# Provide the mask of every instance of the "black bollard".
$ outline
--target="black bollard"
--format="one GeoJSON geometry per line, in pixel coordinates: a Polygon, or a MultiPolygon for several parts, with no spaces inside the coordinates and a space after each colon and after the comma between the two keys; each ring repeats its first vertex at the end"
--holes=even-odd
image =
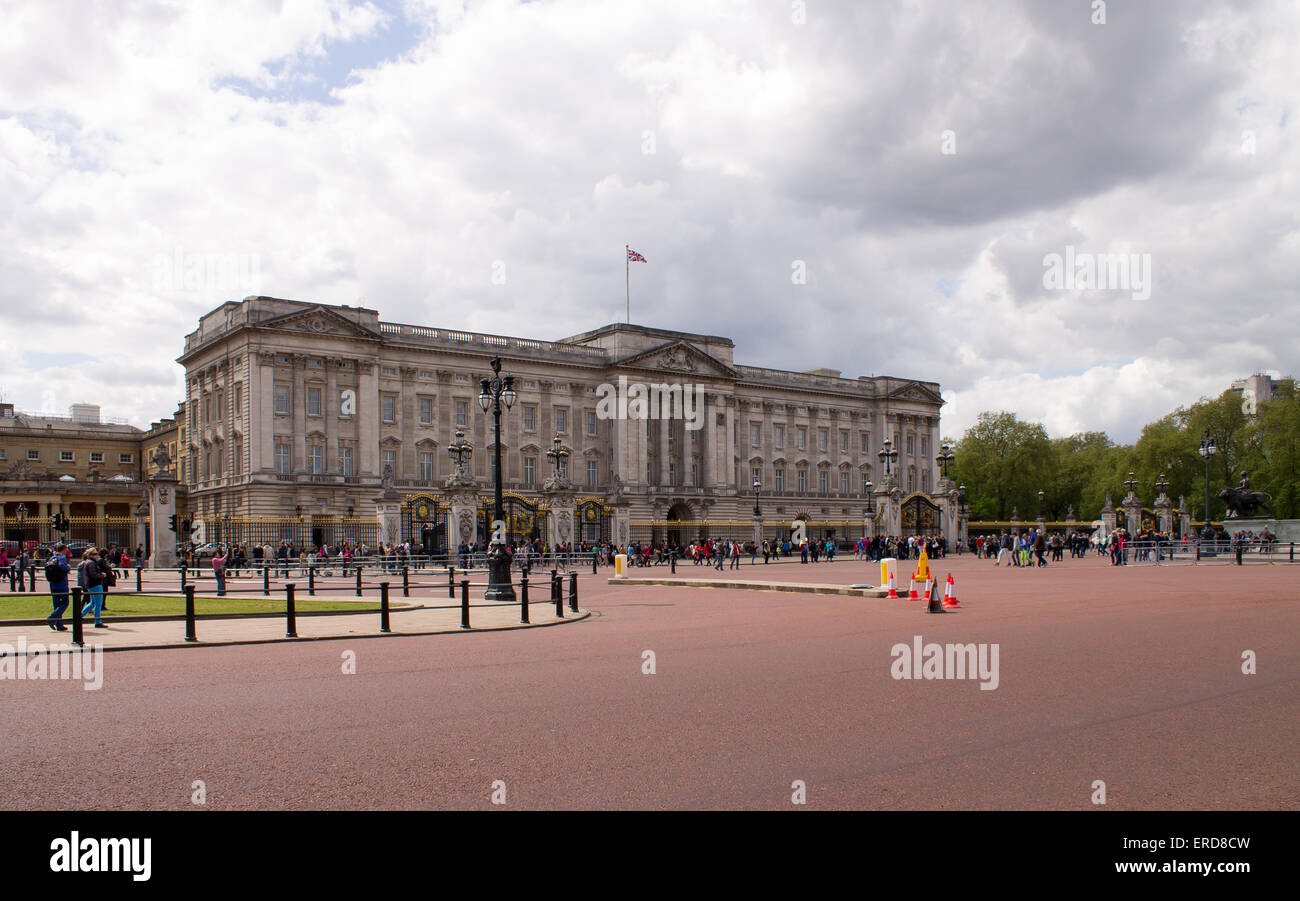
{"type": "Polygon", "coordinates": [[[286,638],[297,638],[296,630],[295,593],[295,586],[292,582],[285,585],[286,597],[286,638]]]}
{"type": "Polygon", "coordinates": [[[593,575],[597,574],[598,559],[596,554],[593,554],[592,563],[592,573],[593,575]]]}
{"type": "Polygon", "coordinates": [[[187,573],[186,568],[182,566],[180,570],[180,583],[182,588],[183,589],[187,583],[187,573]]]}
{"type": "Polygon", "coordinates": [[[187,642],[196,642],[195,602],[194,595],[195,589],[193,585],[189,585],[184,588],[185,596],[185,636],[184,640],[187,642]]]}
{"type": "Polygon", "coordinates": [[[308,590],[309,596],[314,596],[315,593],[314,588],[314,577],[315,569],[314,565],[309,564],[308,573],[308,590]]]}
{"type": "Polygon", "coordinates": [[[449,564],[448,569],[448,582],[449,598],[455,599],[454,566],[449,564]]]}
{"type": "Polygon", "coordinates": [[[578,602],[578,578],[575,571],[570,574],[570,587],[569,602],[570,610],[575,613],[579,611],[578,602]]]}
{"type": "Polygon", "coordinates": [[[670,555],[670,565],[671,573],[674,574],[676,573],[676,555],[670,555]]]}
{"type": "Polygon", "coordinates": [[[409,570],[408,566],[404,564],[402,568],[403,596],[409,598],[410,594],[409,587],[409,570]]]}
{"type": "Polygon", "coordinates": [[[16,586],[16,567],[10,567],[10,581],[9,590],[11,593],[15,592],[16,586]]]}
{"type": "Polygon", "coordinates": [[[82,589],[75,585],[72,589],[73,626],[72,645],[79,647],[84,647],[84,636],[82,616],[82,589]]]}
{"type": "Polygon", "coordinates": [[[529,613],[528,580],[526,573],[521,579],[520,588],[521,586],[521,615],[520,624],[530,624],[529,613]]]}
{"type": "Polygon", "coordinates": [[[1294,556],[1295,544],[1294,542],[1290,542],[1290,549],[1289,562],[1294,562],[1295,558],[1294,556]]]}
{"type": "Polygon", "coordinates": [[[563,618],[564,614],[563,609],[563,599],[562,595],[563,589],[561,577],[553,574],[552,579],[552,596],[555,606],[555,612],[557,617],[563,618]]]}
{"type": "Polygon", "coordinates": [[[391,632],[389,618],[389,582],[380,582],[380,594],[381,606],[380,615],[381,619],[380,632],[387,633],[391,632]]]}
{"type": "Polygon", "coordinates": [[[269,567],[263,565],[263,586],[264,596],[269,596],[269,567]]]}
{"type": "Polygon", "coordinates": [[[137,565],[136,572],[136,589],[137,593],[142,593],[142,568],[137,565]]]}
{"type": "Polygon", "coordinates": [[[470,629],[469,594],[469,587],[470,583],[468,579],[464,579],[461,583],[461,629],[470,629]]]}
{"type": "Polygon", "coordinates": [[[362,579],[360,567],[358,565],[356,573],[356,582],[355,593],[356,597],[362,597],[362,579]]]}

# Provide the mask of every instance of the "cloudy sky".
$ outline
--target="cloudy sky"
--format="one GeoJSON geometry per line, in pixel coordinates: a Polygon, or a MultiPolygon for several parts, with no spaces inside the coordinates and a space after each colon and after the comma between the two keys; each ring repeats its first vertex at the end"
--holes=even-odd
{"type": "Polygon", "coordinates": [[[173,411],[183,385],[175,359],[202,312],[252,293],[374,308],[391,321],[555,339],[624,318],[624,244],[648,257],[631,269],[634,322],[734,337],[738,363],[918,377],[942,383],[945,434],[958,436],[983,409],[1008,409],[1044,423],[1053,436],[1095,429],[1132,442],[1142,424],[1254,371],[1299,375],[1300,161],[1291,120],[1299,82],[1300,6],[1291,0],[1043,0],[831,2],[827,0],[539,0],[224,0],[217,2],[0,0],[0,396],[25,410],[58,412],[85,401],[142,426],[173,411]],[[1087,281],[1095,261],[1121,287],[1087,281]]]}

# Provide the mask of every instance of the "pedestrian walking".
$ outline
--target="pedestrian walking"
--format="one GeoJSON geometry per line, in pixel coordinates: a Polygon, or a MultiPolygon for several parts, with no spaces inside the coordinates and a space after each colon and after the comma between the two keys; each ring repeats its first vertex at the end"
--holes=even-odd
{"type": "Polygon", "coordinates": [[[97,548],[91,547],[84,552],[82,562],[78,565],[77,576],[78,586],[88,593],[89,599],[82,610],[82,616],[93,615],[95,628],[107,628],[102,619],[103,587],[103,577],[98,563],[99,554],[97,548]]]}
{"type": "Polygon", "coordinates": [[[57,631],[68,631],[62,622],[62,616],[69,604],[69,593],[68,578],[71,568],[67,558],[68,554],[65,544],[59,543],[45,565],[46,580],[50,587],[53,612],[46,620],[51,629],[57,631]]]}

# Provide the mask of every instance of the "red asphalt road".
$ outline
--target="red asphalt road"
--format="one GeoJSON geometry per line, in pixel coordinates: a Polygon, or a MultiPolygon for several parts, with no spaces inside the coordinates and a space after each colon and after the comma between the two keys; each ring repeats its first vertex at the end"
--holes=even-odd
{"type": "MultiPolygon", "coordinates": [[[[581,601],[598,615],[563,627],[512,632],[110,653],[101,691],[69,682],[0,681],[0,706],[7,737],[0,774],[0,805],[9,809],[189,809],[193,781],[202,780],[212,809],[491,808],[492,783],[505,780],[507,808],[789,808],[794,779],[806,783],[808,808],[993,809],[1091,809],[1094,779],[1106,782],[1108,809],[1296,809],[1300,782],[1300,566],[1113,568],[1096,558],[1024,572],[965,557],[935,562],[936,570],[956,574],[962,610],[928,617],[920,603],[756,591],[607,586],[608,570],[582,576],[581,601]],[[893,680],[891,646],[924,641],[999,644],[999,686],[982,692],[977,681],[893,680]],[[1258,675],[1241,674],[1243,650],[1257,654],[1258,675]],[[656,674],[641,673],[645,649],[656,654],[656,674]],[[356,654],[356,675],[341,672],[346,651],[356,654]]],[[[742,567],[740,577],[845,583],[875,580],[876,567],[843,559],[833,564],[742,567]]],[[[663,566],[631,574],[666,575],[663,566]]]]}

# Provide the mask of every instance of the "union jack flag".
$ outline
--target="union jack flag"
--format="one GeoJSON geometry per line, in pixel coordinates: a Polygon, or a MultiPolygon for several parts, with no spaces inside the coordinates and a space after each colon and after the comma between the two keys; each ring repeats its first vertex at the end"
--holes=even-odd
{"type": "Polygon", "coordinates": [[[649,262],[643,256],[634,250],[628,249],[627,256],[628,261],[649,262]]]}

